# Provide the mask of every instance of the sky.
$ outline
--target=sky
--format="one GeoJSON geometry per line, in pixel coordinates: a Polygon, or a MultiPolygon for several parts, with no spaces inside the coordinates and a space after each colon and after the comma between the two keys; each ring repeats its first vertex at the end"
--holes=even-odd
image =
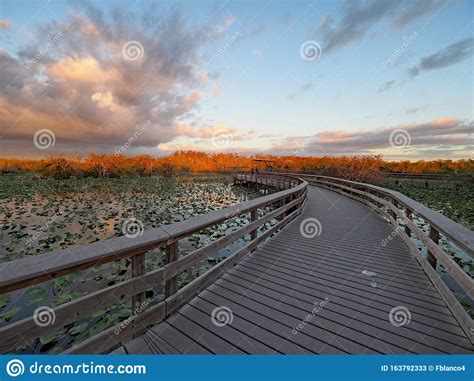
{"type": "Polygon", "coordinates": [[[104,1],[0,0],[0,156],[41,157],[52,155],[86,155],[90,153],[106,153],[167,155],[177,150],[311,156],[380,154],[386,160],[450,159],[473,158],[474,38],[474,0],[258,1],[104,1]]]}

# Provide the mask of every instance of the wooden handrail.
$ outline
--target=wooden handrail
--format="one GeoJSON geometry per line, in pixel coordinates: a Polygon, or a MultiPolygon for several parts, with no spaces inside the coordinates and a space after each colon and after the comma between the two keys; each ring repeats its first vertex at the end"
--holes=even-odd
{"type": "MultiPolygon", "coordinates": [[[[466,181],[472,180],[472,173],[413,173],[391,172],[386,172],[381,171],[373,173],[376,177],[383,178],[402,179],[425,180],[429,181],[430,180],[437,181],[441,180],[458,181],[466,181]]],[[[316,172],[302,172],[291,174],[294,175],[302,176],[307,175],[318,175],[325,176],[326,171],[322,170],[320,173],[316,172]]],[[[272,172],[275,173],[282,173],[287,174],[284,172],[272,172]]],[[[265,173],[273,173],[271,172],[262,172],[265,173]]]]}
{"type": "Polygon", "coordinates": [[[466,181],[472,181],[472,174],[467,173],[408,173],[386,172],[379,172],[380,176],[392,179],[409,180],[439,181],[453,181],[457,182],[466,181]]]}
{"type": "MultiPolygon", "coordinates": [[[[53,331],[57,328],[91,315],[95,311],[117,303],[125,302],[132,297],[134,318],[125,328],[120,323],[68,349],[65,353],[81,353],[104,352],[117,343],[143,330],[150,324],[159,322],[203,288],[218,272],[214,270],[206,272],[186,286],[184,292],[177,289],[177,278],[180,274],[219,249],[224,247],[249,234],[251,241],[236,253],[222,262],[228,265],[256,247],[270,231],[275,232],[300,213],[306,199],[307,181],[290,176],[282,177],[237,172],[233,174],[234,180],[278,188],[278,192],[187,220],[144,231],[142,235],[134,238],[119,237],[40,255],[23,258],[0,264],[0,294],[20,289],[48,280],[106,263],[123,259],[128,257],[132,257],[132,278],[59,306],[52,310],[56,317],[55,323],[46,328],[36,325],[32,316],[23,319],[0,328],[0,352],[4,353],[12,349],[16,341],[16,336],[20,332],[23,341],[32,340],[42,334],[53,331]],[[239,229],[215,241],[180,258],[178,254],[178,241],[182,238],[218,224],[228,219],[250,212],[251,221],[239,229]],[[165,245],[166,251],[166,265],[145,274],[144,261],[146,251],[165,245]],[[134,310],[145,301],[145,292],[156,287],[165,287],[165,300],[138,313],[134,310]],[[264,233],[258,235],[258,227],[282,215],[287,216],[264,233]],[[258,219],[257,209],[282,202],[278,208],[258,219]]],[[[219,263],[218,269],[225,268],[219,263]]]]}
{"type": "Polygon", "coordinates": [[[411,178],[430,179],[430,178],[435,179],[445,179],[450,177],[454,175],[453,174],[447,173],[410,173],[388,172],[380,172],[381,175],[389,177],[411,178]]]}

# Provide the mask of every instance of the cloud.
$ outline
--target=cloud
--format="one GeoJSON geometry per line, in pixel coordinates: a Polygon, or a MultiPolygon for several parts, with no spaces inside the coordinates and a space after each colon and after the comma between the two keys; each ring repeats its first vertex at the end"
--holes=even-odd
{"type": "Polygon", "coordinates": [[[150,127],[144,130],[136,142],[137,146],[154,149],[158,144],[171,141],[180,134],[180,124],[192,120],[209,82],[201,50],[209,43],[222,37],[226,30],[234,21],[233,17],[221,20],[216,16],[202,25],[188,24],[175,9],[165,13],[162,9],[151,6],[145,21],[139,11],[122,14],[123,10],[113,10],[111,18],[107,17],[98,9],[90,6],[85,13],[80,15],[73,12],[61,20],[55,20],[40,26],[36,34],[37,44],[24,46],[15,54],[0,50],[0,136],[2,140],[2,147],[23,142],[26,150],[32,145],[35,131],[44,128],[52,130],[56,137],[56,146],[45,154],[52,154],[73,151],[86,145],[101,151],[108,151],[120,146],[134,134],[137,126],[150,121],[150,127]],[[129,57],[123,47],[132,40],[143,58],[137,60],[129,57]]]}
{"type": "Polygon", "coordinates": [[[408,69],[408,73],[412,76],[417,76],[423,71],[436,70],[451,66],[471,57],[474,52],[474,37],[470,37],[454,43],[446,47],[431,55],[422,58],[419,64],[408,69]]]}
{"type": "Polygon", "coordinates": [[[294,15],[292,13],[288,12],[287,12],[280,16],[280,20],[284,25],[289,26],[294,23],[295,19],[294,15]]]}
{"type": "Polygon", "coordinates": [[[244,28],[245,28],[243,33],[242,34],[242,39],[248,39],[254,37],[255,37],[266,32],[267,31],[267,27],[266,26],[262,24],[258,25],[250,26],[253,19],[248,22],[243,23],[244,28]]]}
{"type": "Polygon", "coordinates": [[[219,83],[213,85],[212,90],[215,95],[222,95],[222,87],[219,83]]]}
{"type": "Polygon", "coordinates": [[[263,134],[257,135],[258,138],[262,138],[269,139],[277,138],[283,136],[280,134],[270,133],[268,134],[263,134]]]}
{"type": "Polygon", "coordinates": [[[186,125],[178,125],[178,131],[180,136],[184,136],[196,138],[208,139],[214,136],[219,133],[224,132],[231,134],[235,134],[236,130],[234,127],[223,125],[201,126],[196,128],[186,125]]]}
{"type": "Polygon", "coordinates": [[[262,56],[263,54],[263,50],[259,49],[252,49],[251,53],[253,54],[251,55],[258,56],[262,56]]]}
{"type": "Polygon", "coordinates": [[[287,95],[287,99],[292,100],[296,99],[298,96],[306,92],[308,92],[314,88],[314,85],[311,81],[300,86],[298,89],[291,93],[287,95]]]}
{"type": "Polygon", "coordinates": [[[388,80],[390,81],[385,81],[383,85],[381,86],[377,92],[378,93],[379,93],[390,90],[396,81],[394,80],[388,80]]]}
{"type": "Polygon", "coordinates": [[[417,19],[425,16],[431,13],[435,13],[441,9],[450,2],[446,0],[410,0],[412,1],[407,1],[402,4],[394,19],[393,24],[396,27],[404,27],[413,22],[417,19]]]}
{"type": "Polygon", "coordinates": [[[425,111],[431,109],[432,107],[432,105],[430,104],[423,104],[425,105],[421,105],[421,106],[408,109],[406,111],[407,114],[413,114],[417,113],[421,111],[425,111]]]}
{"type": "Polygon", "coordinates": [[[11,21],[7,19],[0,19],[0,29],[2,29],[7,30],[11,28],[11,21]]]}
{"type": "Polygon", "coordinates": [[[327,15],[323,18],[319,26],[315,31],[315,35],[320,38],[323,44],[323,51],[326,53],[340,49],[349,45],[363,40],[371,31],[378,24],[383,22],[397,28],[405,27],[416,20],[438,10],[445,4],[446,0],[413,0],[406,2],[400,2],[392,0],[351,1],[345,1],[342,11],[344,16],[339,20],[335,20],[333,16],[327,15]]]}
{"type": "Polygon", "coordinates": [[[96,102],[99,107],[104,108],[111,109],[109,110],[113,111],[117,109],[117,105],[114,101],[112,93],[108,91],[106,92],[97,92],[92,95],[91,99],[95,102],[96,102]]]}
{"type": "Polygon", "coordinates": [[[159,144],[157,148],[159,152],[166,152],[178,150],[196,150],[210,152],[227,152],[256,153],[255,149],[234,146],[234,142],[243,142],[241,141],[251,142],[255,140],[255,131],[251,130],[243,133],[239,133],[236,128],[225,124],[205,125],[195,125],[181,124],[177,126],[178,134],[176,138],[169,142],[159,144]]]}
{"type": "Polygon", "coordinates": [[[214,28],[213,33],[215,33],[216,36],[218,36],[225,32],[227,29],[233,25],[236,19],[234,16],[230,16],[225,19],[219,24],[214,28]]]}
{"type": "Polygon", "coordinates": [[[427,123],[400,125],[369,131],[350,132],[346,131],[330,131],[318,133],[313,136],[288,137],[276,143],[271,147],[270,151],[282,153],[291,153],[297,150],[299,154],[312,155],[346,155],[379,153],[390,148],[390,134],[394,131],[401,129],[407,131],[411,138],[410,148],[415,151],[428,147],[432,149],[439,146],[449,146],[454,149],[465,150],[467,146],[474,144],[474,122],[467,122],[452,118],[440,118],[427,123]]]}
{"type": "MultiPolygon", "coordinates": [[[[67,57],[60,60],[50,66],[45,68],[45,70],[49,77],[59,81],[63,81],[85,83],[98,83],[102,81],[106,81],[111,78],[114,74],[106,69],[99,67],[100,63],[91,57],[77,58],[71,57],[67,57]]],[[[120,75],[119,73],[115,73],[115,75],[120,75]]]]}
{"type": "Polygon", "coordinates": [[[156,148],[161,152],[186,151],[193,150],[195,151],[200,149],[198,147],[196,144],[192,143],[182,143],[171,142],[167,143],[162,143],[156,148]]]}

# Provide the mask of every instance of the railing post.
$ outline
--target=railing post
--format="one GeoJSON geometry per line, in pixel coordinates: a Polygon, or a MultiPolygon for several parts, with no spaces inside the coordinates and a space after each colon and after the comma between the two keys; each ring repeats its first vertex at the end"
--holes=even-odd
{"type": "MultiPolygon", "coordinates": [[[[168,264],[175,261],[178,257],[178,240],[167,245],[165,249],[166,260],[166,264],[168,264]]],[[[165,282],[165,298],[169,297],[177,291],[177,284],[178,276],[175,276],[165,282]]]]}
{"type": "MultiPolygon", "coordinates": [[[[145,274],[145,253],[136,255],[131,258],[132,272],[132,277],[137,277],[145,274]]],[[[131,309],[134,316],[142,310],[142,306],[144,305],[146,293],[142,292],[137,294],[132,297],[132,307],[131,309]]],[[[133,335],[134,338],[140,335],[133,335]]]]}
{"type": "MultiPolygon", "coordinates": [[[[397,215],[391,208],[390,210],[390,214],[395,221],[397,221],[397,215]]],[[[395,207],[397,207],[397,205],[396,201],[392,198],[391,197],[389,203],[395,207]]]]}
{"type": "MultiPolygon", "coordinates": [[[[439,240],[439,233],[430,223],[429,237],[437,244],[438,244],[439,240]]],[[[436,269],[437,261],[435,256],[428,250],[427,251],[427,259],[431,266],[435,269],[436,269]]]]}
{"type": "MultiPolygon", "coordinates": [[[[408,224],[405,220],[405,225],[404,230],[406,235],[410,238],[411,236],[411,231],[409,227],[408,228],[408,224]]],[[[409,220],[410,220],[410,215],[411,217],[412,211],[408,208],[406,208],[406,219],[409,220]]]]}
{"type": "MultiPolygon", "coordinates": [[[[253,209],[252,209],[250,213],[251,217],[251,222],[253,222],[257,220],[257,208],[253,209]]],[[[251,239],[252,241],[256,239],[257,237],[257,229],[253,230],[252,230],[250,234],[251,235],[251,239]]]]}
{"type": "MultiPolygon", "coordinates": [[[[289,196],[285,198],[284,201],[284,205],[285,205],[291,202],[292,200],[292,196],[289,196]]],[[[289,215],[290,214],[290,210],[287,210],[284,214],[285,217],[289,215]]]]}
{"type": "MultiPolygon", "coordinates": [[[[397,220],[397,216],[395,212],[389,207],[388,208],[388,213],[396,222],[397,220]]],[[[388,201],[389,204],[395,206],[394,201],[390,196],[387,201],[388,201]]],[[[383,208],[383,203],[382,206],[383,208]]]]}
{"type": "MultiPolygon", "coordinates": [[[[291,207],[288,211],[288,215],[292,213],[296,210],[297,210],[298,206],[297,203],[295,206],[291,207]]],[[[290,198],[290,202],[291,202],[297,199],[298,197],[298,193],[291,195],[290,198]]]]}
{"type": "MultiPolygon", "coordinates": [[[[143,275],[145,272],[145,254],[144,253],[133,256],[131,259],[132,271],[132,277],[137,277],[143,275]]],[[[132,297],[132,312],[138,311],[145,300],[145,292],[137,294],[132,297]]]]}
{"type": "MultiPolygon", "coordinates": [[[[279,208],[285,205],[285,200],[284,198],[279,201],[278,200],[278,205],[277,207],[279,208]]],[[[282,213],[277,217],[278,221],[282,221],[284,219],[285,215],[285,213],[282,213]]]]}

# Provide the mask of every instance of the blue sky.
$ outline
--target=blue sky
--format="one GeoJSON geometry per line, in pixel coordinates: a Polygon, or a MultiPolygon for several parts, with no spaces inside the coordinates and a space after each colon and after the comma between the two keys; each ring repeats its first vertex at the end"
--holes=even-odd
{"type": "Polygon", "coordinates": [[[159,156],[181,148],[215,152],[262,153],[312,155],[344,155],[381,154],[388,159],[472,158],[473,148],[473,99],[474,3],[470,1],[432,0],[408,1],[256,1],[200,2],[103,1],[99,2],[27,1],[2,0],[0,11],[2,76],[0,144],[5,155],[39,156],[96,152],[148,153],[159,156]],[[34,144],[37,131],[45,131],[54,138],[54,145],[45,149],[34,144]],[[123,48],[130,41],[138,43],[139,59],[126,59],[123,48]],[[318,58],[305,60],[300,47],[305,43],[316,46],[318,58]]]}

